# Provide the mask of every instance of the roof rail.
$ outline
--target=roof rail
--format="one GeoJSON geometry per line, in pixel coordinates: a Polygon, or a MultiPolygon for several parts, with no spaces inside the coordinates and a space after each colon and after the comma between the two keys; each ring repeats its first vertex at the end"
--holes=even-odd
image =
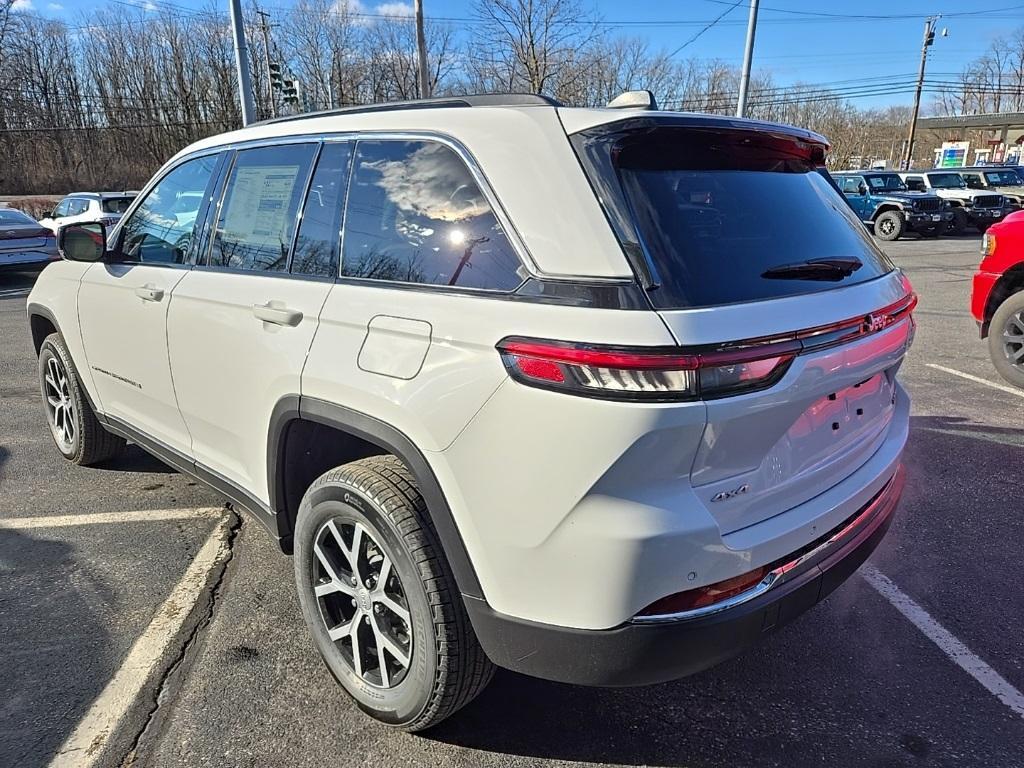
{"type": "Polygon", "coordinates": [[[435,108],[494,107],[542,106],[560,107],[563,105],[553,98],[537,94],[514,93],[510,94],[481,94],[388,102],[344,107],[273,118],[256,122],[249,125],[266,125],[339,115],[435,108]]]}

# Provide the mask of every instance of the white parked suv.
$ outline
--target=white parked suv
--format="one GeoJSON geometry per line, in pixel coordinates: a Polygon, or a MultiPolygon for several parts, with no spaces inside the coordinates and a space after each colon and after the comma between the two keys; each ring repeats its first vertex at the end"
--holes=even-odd
{"type": "Polygon", "coordinates": [[[828,147],[823,137],[793,127],[722,117],[629,109],[568,109],[540,96],[479,96],[360,108],[275,120],[195,143],[167,162],[112,232],[97,224],[62,230],[63,260],[45,269],[27,302],[46,414],[58,450],[79,465],[108,460],[129,440],[182,471],[199,477],[263,523],[293,557],[300,604],[314,642],[330,670],[363,711],[408,731],[427,728],[469,702],[487,684],[495,665],[552,680],[608,687],[679,679],[731,657],[820,601],[854,571],[884,536],[902,489],[901,455],[908,432],[908,397],[895,376],[913,337],[915,296],[834,188],[816,172],[828,147]]]}
{"type": "Polygon", "coordinates": [[[96,193],[92,192],[75,192],[63,198],[47,216],[41,219],[39,223],[56,233],[60,228],[69,224],[94,223],[100,222],[110,227],[116,224],[138,193],[133,191],[96,193]]]}

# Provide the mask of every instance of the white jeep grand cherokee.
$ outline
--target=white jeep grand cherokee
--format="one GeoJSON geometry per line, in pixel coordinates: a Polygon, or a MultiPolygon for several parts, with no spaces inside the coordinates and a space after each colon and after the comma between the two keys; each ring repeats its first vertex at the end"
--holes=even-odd
{"type": "Polygon", "coordinates": [[[294,560],[299,600],[313,640],[333,674],[363,710],[389,724],[416,731],[436,723],[477,696],[497,665],[551,680],[610,686],[656,683],[697,672],[736,654],[825,597],[863,561],[885,533],[902,488],[901,455],[908,432],[908,398],[895,376],[914,333],[912,288],[871,241],[839,193],[817,171],[828,145],[819,135],[777,124],[652,110],[568,109],[540,96],[480,96],[368,107],[276,120],[196,143],[166,163],[109,235],[101,224],[71,226],[62,231],[63,260],[46,268],[27,303],[46,415],[58,450],[79,465],[107,460],[130,440],[178,469],[201,478],[264,524],[294,560]]]}

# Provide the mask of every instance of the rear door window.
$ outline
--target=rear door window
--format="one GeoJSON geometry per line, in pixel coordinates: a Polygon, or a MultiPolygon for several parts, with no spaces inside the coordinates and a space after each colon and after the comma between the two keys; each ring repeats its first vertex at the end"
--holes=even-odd
{"type": "Polygon", "coordinates": [[[783,136],[746,130],[678,128],[649,129],[619,132],[609,136],[579,135],[573,140],[590,174],[615,174],[618,192],[602,181],[595,183],[606,205],[624,206],[627,212],[611,214],[609,219],[628,222],[618,231],[627,255],[639,246],[649,267],[649,294],[655,306],[662,309],[715,306],[815,292],[871,280],[892,270],[892,265],[872,242],[857,217],[832,186],[814,170],[821,159],[821,147],[783,136]],[[831,270],[821,265],[824,260],[842,264],[842,269],[831,270]]]}
{"type": "Polygon", "coordinates": [[[291,265],[291,273],[320,277],[337,278],[339,269],[341,226],[345,195],[348,182],[352,151],[351,144],[344,142],[330,142],[325,144],[319,156],[304,206],[291,265]]]}
{"type": "Polygon", "coordinates": [[[250,271],[286,271],[300,203],[303,197],[317,145],[310,143],[262,147],[238,152],[226,184],[209,262],[209,266],[250,271]]]}

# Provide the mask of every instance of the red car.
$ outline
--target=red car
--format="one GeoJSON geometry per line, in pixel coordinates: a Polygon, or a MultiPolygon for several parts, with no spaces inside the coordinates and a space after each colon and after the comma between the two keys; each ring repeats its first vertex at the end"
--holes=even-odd
{"type": "Polygon", "coordinates": [[[982,338],[988,338],[989,351],[994,365],[1003,378],[1016,386],[1024,388],[1024,211],[1017,211],[988,229],[983,238],[982,245],[983,258],[973,279],[971,302],[971,313],[979,324],[982,338]]]}

